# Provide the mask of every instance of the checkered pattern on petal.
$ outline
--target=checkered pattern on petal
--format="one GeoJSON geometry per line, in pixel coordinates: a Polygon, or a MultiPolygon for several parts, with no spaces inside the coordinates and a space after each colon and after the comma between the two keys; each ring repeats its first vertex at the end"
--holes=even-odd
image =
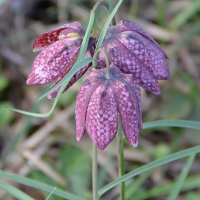
{"type": "Polygon", "coordinates": [[[131,145],[135,148],[137,147],[138,143],[138,123],[139,125],[138,118],[139,120],[138,106],[133,100],[131,95],[130,90],[126,85],[118,80],[114,79],[112,80],[110,80],[111,87],[114,93],[117,103],[118,108],[121,118],[123,133],[124,131],[125,136],[131,145]]]}
{"type": "Polygon", "coordinates": [[[98,87],[92,95],[87,109],[86,122],[86,129],[89,135],[98,148],[102,150],[105,149],[108,144],[112,141],[115,136],[117,132],[118,127],[118,123],[117,104],[112,90],[109,86],[108,81],[105,81],[102,85],[98,87]]]}
{"type": "Polygon", "coordinates": [[[161,79],[161,80],[165,79],[169,79],[171,77],[170,74],[168,66],[165,58],[162,52],[158,50],[157,46],[148,39],[139,34],[135,32],[127,31],[129,32],[124,32],[120,35],[118,35],[117,39],[133,53],[146,67],[153,71],[154,75],[155,75],[156,79],[161,79]]]}
{"type": "MultiPolygon", "coordinates": [[[[137,102],[134,102],[138,104],[139,118],[139,130],[142,131],[142,116],[141,101],[141,92],[139,82],[137,78],[136,78],[131,74],[126,74],[120,73],[122,74],[118,74],[117,77],[121,78],[122,80],[127,82],[131,85],[132,89],[136,95],[137,97],[137,102]]],[[[134,98],[134,93],[133,96],[134,98]]]]}
{"type": "Polygon", "coordinates": [[[46,33],[37,38],[33,45],[33,50],[36,51],[40,51],[47,47],[48,46],[59,40],[58,37],[61,31],[62,31],[66,29],[70,30],[68,32],[68,33],[79,32],[83,34],[84,36],[84,32],[83,30],[80,22],[75,22],[71,23],[65,24],[46,33]]]}
{"type": "Polygon", "coordinates": [[[115,40],[114,42],[109,45],[107,49],[105,49],[109,56],[109,60],[116,65],[117,65],[122,72],[130,74],[131,73],[137,78],[139,79],[140,86],[141,86],[148,91],[153,93],[156,94],[160,94],[160,88],[156,78],[151,70],[144,65],[134,54],[119,41],[115,40]]]}
{"type": "Polygon", "coordinates": [[[32,71],[27,80],[27,84],[34,85],[46,84],[51,82],[57,78],[66,68],[77,53],[79,51],[82,40],[83,39],[75,37],[73,38],[67,38],[56,42],[44,49],[36,58],[32,66],[32,71]]]}
{"type": "Polygon", "coordinates": [[[102,71],[98,70],[94,69],[96,68],[93,68],[89,69],[87,76],[87,80],[88,79],[94,76],[103,76],[104,74],[102,71]]]}
{"type": "Polygon", "coordinates": [[[154,44],[158,49],[158,50],[162,52],[166,59],[168,59],[169,58],[162,48],[159,45],[153,38],[138,25],[131,21],[125,20],[120,21],[115,27],[118,31],[119,32],[132,31],[136,32],[145,37],[153,43],[154,43],[154,44]]]}
{"type": "MultiPolygon", "coordinates": [[[[91,63],[90,63],[85,66],[86,67],[81,68],[78,72],[76,72],[66,87],[63,92],[64,92],[70,87],[78,80],[82,77],[91,65],[91,63]]],[[[64,72],[59,75],[54,82],[54,83],[51,88],[52,88],[69,72],[73,65],[77,57],[78,53],[77,51],[77,53],[70,63],[64,71],[64,72]]],[[[87,51],[84,58],[91,57],[93,56],[94,52],[93,48],[92,47],[94,41],[93,38],[90,38],[90,40],[87,51]]],[[[50,99],[54,98],[58,95],[57,94],[61,87],[58,88],[58,89],[48,95],[47,98],[50,99]]]]}
{"type": "Polygon", "coordinates": [[[102,79],[98,77],[99,78],[97,78],[94,77],[89,80],[89,79],[86,80],[79,91],[78,96],[77,94],[76,109],[75,113],[76,115],[76,128],[77,140],[80,141],[84,134],[85,127],[86,113],[86,112],[91,96],[96,89],[98,87],[102,84],[105,79],[103,77],[102,79]]]}

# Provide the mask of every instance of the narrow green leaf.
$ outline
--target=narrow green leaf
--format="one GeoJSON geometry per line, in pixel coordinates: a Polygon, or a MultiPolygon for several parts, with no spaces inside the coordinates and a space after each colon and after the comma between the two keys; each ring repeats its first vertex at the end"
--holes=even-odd
{"type": "Polygon", "coordinates": [[[148,172],[144,173],[140,176],[134,179],[126,188],[126,199],[131,199],[134,194],[142,188],[142,184],[148,179],[151,174],[152,171],[150,169],[148,172]]]}
{"type": "Polygon", "coordinates": [[[194,15],[196,14],[196,12],[200,10],[200,2],[199,0],[195,0],[197,1],[192,2],[190,6],[189,6],[177,15],[170,24],[169,27],[169,28],[173,30],[176,29],[180,28],[183,24],[185,24],[186,21],[194,15]]]}
{"type": "Polygon", "coordinates": [[[194,154],[190,156],[188,160],[186,165],[183,170],[174,187],[173,188],[173,189],[170,195],[167,200],[176,200],[181,189],[186,177],[187,177],[187,175],[190,169],[196,155],[197,154],[194,154]]]}
{"type": "Polygon", "coordinates": [[[21,110],[15,109],[10,107],[6,107],[16,112],[30,116],[39,117],[43,118],[44,117],[48,117],[52,113],[54,109],[61,94],[67,85],[70,79],[68,79],[61,87],[54,101],[53,105],[51,109],[48,113],[42,114],[34,113],[21,110]]]}
{"type": "Polygon", "coordinates": [[[106,192],[117,185],[129,179],[154,168],[165,164],[181,158],[186,157],[193,154],[200,152],[200,146],[196,146],[196,147],[185,150],[182,151],[174,154],[172,154],[163,158],[150,163],[131,172],[127,174],[120,178],[119,178],[112,182],[100,189],[98,193],[99,197],[106,192]]]}
{"type": "Polygon", "coordinates": [[[8,0],[0,0],[0,5],[1,5],[7,1],[8,0]]]}
{"type": "Polygon", "coordinates": [[[123,1],[124,0],[119,0],[119,1],[108,18],[103,28],[99,38],[96,46],[96,50],[100,48],[103,41],[109,25],[111,22],[118,9],[123,1]]]}
{"type": "Polygon", "coordinates": [[[53,193],[57,187],[56,186],[53,190],[48,196],[45,200],[48,200],[53,193]]]}
{"type": "MultiPolygon", "coordinates": [[[[23,177],[18,175],[12,174],[7,173],[0,170],[0,177],[6,178],[13,181],[29,186],[37,189],[49,192],[52,192],[53,189],[54,191],[54,187],[48,185],[37,181],[32,180],[28,178],[23,177]]],[[[65,199],[72,200],[86,200],[82,198],[74,195],[70,193],[66,192],[56,188],[54,192],[54,194],[61,197],[65,199]]]]}
{"type": "MultiPolygon", "coordinates": [[[[175,182],[173,181],[168,181],[170,182],[163,184],[165,185],[159,185],[150,189],[145,190],[141,188],[140,187],[140,191],[143,190],[141,191],[143,192],[138,192],[134,194],[134,199],[139,200],[143,200],[152,199],[156,197],[165,196],[169,194],[172,190],[175,182]]],[[[194,175],[192,175],[186,178],[184,183],[181,189],[181,192],[187,192],[196,189],[200,188],[200,175],[198,174],[194,175]]],[[[193,200],[192,197],[190,200],[192,199],[193,200]]]]}
{"type": "Polygon", "coordinates": [[[112,13],[113,9],[112,5],[112,1],[110,0],[109,1],[109,13],[112,13]]]}
{"type": "Polygon", "coordinates": [[[0,179],[0,188],[4,190],[11,195],[21,200],[34,200],[34,199],[30,197],[18,189],[4,182],[3,183],[0,179]]]}
{"type": "Polygon", "coordinates": [[[38,101],[39,101],[58,88],[70,77],[70,79],[72,78],[75,73],[85,66],[91,62],[92,62],[92,58],[90,57],[84,59],[84,57],[86,53],[91,32],[92,31],[95,19],[95,13],[93,12],[90,13],[90,18],[88,26],[82,42],[79,53],[74,64],[73,65],[71,69],[65,76],[62,80],[46,93],[39,98],[38,101]]]}
{"type": "Polygon", "coordinates": [[[162,127],[176,127],[189,128],[196,129],[200,130],[200,122],[191,121],[183,120],[158,120],[160,121],[155,121],[151,122],[143,123],[143,130],[151,128],[162,127]]]}
{"type": "Polygon", "coordinates": [[[194,23],[193,23],[191,28],[190,29],[190,30],[186,36],[181,40],[180,44],[178,44],[172,53],[172,55],[178,55],[179,51],[191,41],[192,41],[193,38],[200,33],[200,24],[198,20],[194,23]]]}
{"type": "Polygon", "coordinates": [[[54,86],[54,88],[53,88],[41,96],[38,100],[39,101],[45,97],[49,94],[54,91],[62,85],[69,79],[70,80],[73,76],[75,73],[88,64],[93,61],[92,57],[87,57],[89,58],[86,58],[80,61],[75,65],[72,68],[63,79],[54,86]]]}
{"type": "MultiPolygon", "coordinates": [[[[83,59],[83,60],[76,64],[74,68],[70,70],[68,74],[55,86],[54,90],[61,86],[61,87],[54,101],[53,105],[51,109],[48,113],[42,114],[34,113],[20,110],[8,107],[10,109],[16,112],[24,114],[31,116],[38,117],[48,117],[53,111],[61,94],[67,85],[68,83],[75,73],[93,60],[91,57],[90,57],[83,59]]],[[[50,90],[47,92],[39,98],[39,100],[43,99],[45,97],[50,93],[53,91],[51,90],[50,90]]]]}
{"type": "MultiPolygon", "coordinates": [[[[75,62],[74,65],[83,59],[87,50],[89,38],[90,38],[90,35],[92,31],[95,19],[95,14],[94,12],[90,12],[90,18],[86,32],[84,37],[82,43],[79,53],[75,62]]],[[[76,68],[74,67],[76,66],[72,67],[72,68],[76,68]]]]}

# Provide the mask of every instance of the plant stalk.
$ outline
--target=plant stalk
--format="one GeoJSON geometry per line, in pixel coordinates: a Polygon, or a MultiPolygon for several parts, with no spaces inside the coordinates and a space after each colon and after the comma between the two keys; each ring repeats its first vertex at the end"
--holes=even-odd
{"type": "MultiPolygon", "coordinates": [[[[106,10],[108,13],[109,15],[109,5],[106,1],[102,0],[101,0],[96,3],[91,11],[96,13],[96,11],[100,8],[98,7],[104,6],[106,10]]],[[[113,24],[111,25],[114,25],[116,24],[115,18],[114,16],[111,23],[113,24]]]]}
{"type": "Polygon", "coordinates": [[[98,189],[97,174],[97,147],[93,142],[93,159],[92,170],[93,168],[92,172],[93,192],[93,200],[98,200],[98,189]]]}
{"type": "MultiPolygon", "coordinates": [[[[118,117],[118,128],[117,137],[118,153],[118,168],[119,178],[123,176],[124,176],[124,154],[123,149],[124,151],[123,139],[122,128],[120,114],[118,117]]],[[[120,200],[125,200],[125,182],[122,182],[120,185],[120,200]]]]}
{"type": "MultiPolygon", "coordinates": [[[[96,59],[96,61],[100,52],[104,55],[104,57],[106,62],[106,66],[107,70],[106,78],[109,79],[111,78],[110,68],[109,64],[109,60],[107,54],[104,49],[100,48],[95,52],[95,53],[93,57],[93,59],[96,59]]],[[[97,62],[93,62],[93,66],[96,67],[96,65],[99,63],[97,62]]]]}

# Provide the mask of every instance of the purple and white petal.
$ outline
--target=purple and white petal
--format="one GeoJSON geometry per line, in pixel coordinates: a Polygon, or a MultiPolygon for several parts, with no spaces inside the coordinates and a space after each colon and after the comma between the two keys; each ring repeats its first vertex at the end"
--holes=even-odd
{"type": "MultiPolygon", "coordinates": [[[[98,56],[98,64],[97,68],[100,69],[107,67],[106,66],[105,58],[103,54],[100,52],[98,56]]],[[[103,45],[103,44],[102,43],[102,45],[103,45]]],[[[102,49],[102,46],[101,47],[102,49]]]]}
{"type": "Polygon", "coordinates": [[[86,80],[79,91],[78,96],[77,94],[76,108],[75,112],[76,116],[76,128],[77,140],[80,141],[84,135],[85,125],[86,112],[91,96],[96,89],[98,87],[103,83],[104,79],[95,78],[95,77],[91,80],[86,80]]]}
{"type": "Polygon", "coordinates": [[[47,47],[48,46],[59,40],[58,35],[59,37],[60,32],[64,30],[64,29],[68,29],[73,32],[74,30],[78,30],[80,32],[84,35],[84,31],[83,30],[80,22],[75,22],[71,23],[65,24],[46,33],[37,38],[33,45],[33,49],[36,53],[36,51],[40,51],[47,47]]]}
{"type": "Polygon", "coordinates": [[[127,31],[129,32],[124,32],[118,35],[117,39],[133,53],[146,67],[151,69],[153,72],[156,78],[159,79],[163,80],[171,78],[168,66],[165,58],[162,52],[156,47],[154,43],[153,43],[145,37],[135,32],[127,31]]]}
{"type": "Polygon", "coordinates": [[[112,90],[113,90],[117,103],[117,106],[120,114],[123,132],[124,132],[125,136],[131,145],[135,148],[137,147],[138,143],[138,119],[139,117],[137,111],[137,106],[139,105],[135,105],[132,99],[129,89],[121,82],[117,80],[111,80],[110,82],[112,90]]]}
{"type": "MultiPolygon", "coordinates": [[[[63,93],[70,87],[78,80],[80,79],[78,78],[81,78],[91,65],[91,63],[90,63],[85,66],[86,67],[81,68],[78,72],[77,71],[69,82],[65,89],[64,88],[63,93]]],[[[50,87],[52,88],[59,82],[62,80],[65,75],[69,72],[73,65],[76,59],[76,56],[75,58],[70,64],[67,69],[68,70],[66,70],[61,74],[59,76],[54,82],[54,84],[50,87]]],[[[54,91],[47,96],[48,99],[51,99],[56,97],[61,87],[60,87],[54,91]]],[[[90,52],[86,52],[85,58],[90,57],[91,57],[91,56],[90,52]]]]}
{"type": "Polygon", "coordinates": [[[155,94],[160,94],[160,88],[156,78],[151,70],[148,68],[127,48],[117,40],[113,42],[113,43],[108,46],[110,47],[104,50],[108,53],[110,62],[111,62],[118,66],[121,71],[125,73],[132,74],[137,78],[139,79],[140,86],[141,86],[145,89],[155,94]]]}
{"type": "Polygon", "coordinates": [[[94,68],[90,68],[87,75],[87,79],[88,79],[95,76],[102,76],[105,74],[99,70],[98,70],[94,68]]]}
{"type": "Polygon", "coordinates": [[[161,51],[166,59],[168,59],[169,58],[165,52],[153,38],[138,25],[131,21],[125,20],[120,21],[116,26],[115,29],[119,30],[118,31],[118,32],[133,31],[138,33],[144,36],[145,37],[153,43],[154,43],[156,47],[157,47],[159,51],[161,51]]]}
{"type": "MultiPolygon", "coordinates": [[[[91,65],[91,63],[90,63],[84,67],[74,74],[74,75],[66,87],[63,92],[64,92],[70,87],[78,80],[82,77],[91,65]]],[[[72,60],[68,66],[63,73],[58,76],[54,82],[54,84],[50,87],[52,88],[69,72],[73,65],[75,61],[78,54],[78,51],[77,54],[72,60]]],[[[84,58],[91,57],[94,55],[94,51],[92,47],[94,41],[93,38],[90,38],[90,39],[87,52],[86,53],[84,58]]],[[[57,95],[57,94],[61,87],[60,87],[53,92],[51,93],[46,97],[49,99],[55,98],[57,95]]]]}
{"type": "MultiPolygon", "coordinates": [[[[139,82],[137,78],[136,78],[131,74],[126,74],[120,73],[122,74],[119,74],[116,76],[127,82],[130,84],[134,92],[137,97],[138,108],[139,116],[139,130],[142,131],[142,116],[141,101],[141,92],[139,82]]],[[[134,97],[134,93],[132,96],[134,97]]]]}
{"type": "Polygon", "coordinates": [[[36,58],[32,66],[32,71],[27,80],[27,84],[30,85],[35,85],[46,84],[51,82],[57,78],[66,68],[77,53],[79,51],[82,40],[81,38],[67,38],[58,41],[44,49],[36,58]]]}
{"type": "Polygon", "coordinates": [[[104,150],[108,144],[112,141],[115,136],[117,132],[118,126],[118,121],[117,106],[114,95],[112,89],[108,86],[108,82],[107,81],[102,84],[102,85],[98,87],[92,95],[88,106],[86,118],[86,129],[89,135],[93,141],[97,146],[99,149],[104,150]]]}

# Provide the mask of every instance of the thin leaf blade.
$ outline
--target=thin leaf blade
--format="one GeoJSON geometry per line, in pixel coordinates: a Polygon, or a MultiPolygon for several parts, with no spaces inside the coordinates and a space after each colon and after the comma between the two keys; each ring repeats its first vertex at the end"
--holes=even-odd
{"type": "Polygon", "coordinates": [[[11,195],[21,200],[34,200],[34,199],[30,197],[18,189],[2,181],[0,181],[0,188],[4,190],[11,195]]]}
{"type": "Polygon", "coordinates": [[[196,155],[197,154],[194,154],[190,156],[186,164],[186,165],[183,170],[176,183],[170,195],[167,199],[168,200],[176,200],[185,180],[190,169],[196,155]]]}
{"type": "Polygon", "coordinates": [[[98,193],[99,197],[112,188],[121,183],[129,179],[154,168],[168,163],[181,158],[186,157],[190,155],[195,154],[199,152],[200,152],[200,146],[196,146],[196,147],[181,151],[177,153],[172,154],[163,158],[150,163],[131,172],[125,175],[120,178],[119,178],[112,182],[100,189],[98,193]]]}
{"type": "Polygon", "coordinates": [[[121,4],[122,4],[123,0],[119,0],[119,1],[108,18],[102,30],[96,46],[96,50],[100,48],[106,34],[108,27],[117,11],[121,4]]]}
{"type": "Polygon", "coordinates": [[[155,121],[151,122],[143,123],[143,130],[152,128],[163,127],[175,127],[190,128],[200,130],[200,122],[191,121],[185,120],[158,120],[160,121],[155,121]]]}
{"type": "Polygon", "coordinates": [[[42,114],[34,113],[21,110],[16,109],[9,107],[8,108],[16,112],[27,115],[35,117],[40,117],[42,118],[50,116],[54,109],[60,96],[67,85],[75,73],[86,65],[90,63],[93,59],[90,57],[89,57],[82,60],[78,63],[76,64],[74,68],[72,68],[66,76],[53,88],[54,90],[50,90],[43,95],[39,98],[39,101],[45,97],[50,93],[60,87],[61,85],[61,87],[54,101],[53,105],[51,109],[48,113],[42,114]]]}
{"type": "Polygon", "coordinates": [[[34,188],[45,191],[50,192],[52,192],[53,189],[54,191],[54,194],[61,197],[65,199],[74,200],[86,200],[82,198],[72,194],[56,188],[55,191],[54,188],[54,187],[48,185],[37,181],[17,175],[8,173],[5,172],[0,170],[0,177],[1,177],[17,182],[34,188]]]}

